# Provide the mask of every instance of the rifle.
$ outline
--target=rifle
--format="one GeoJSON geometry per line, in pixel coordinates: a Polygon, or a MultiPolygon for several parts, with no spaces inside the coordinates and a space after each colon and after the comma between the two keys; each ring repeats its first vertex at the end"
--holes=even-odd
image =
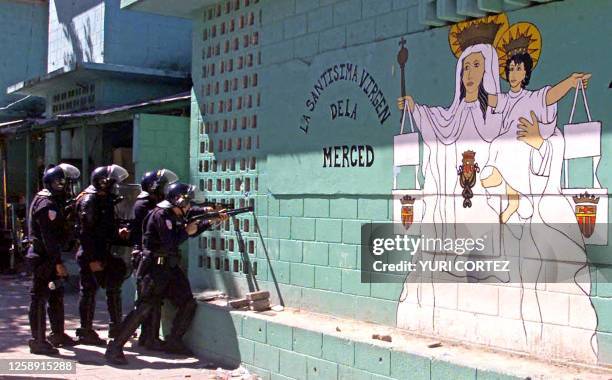
{"type": "MultiPolygon", "coordinates": [[[[220,211],[209,211],[199,210],[197,211],[188,213],[187,218],[186,224],[201,220],[214,218],[220,216],[220,211]]],[[[248,206],[248,207],[233,209],[226,210],[225,213],[229,216],[233,216],[244,213],[251,212],[254,210],[252,206],[248,206]]]]}

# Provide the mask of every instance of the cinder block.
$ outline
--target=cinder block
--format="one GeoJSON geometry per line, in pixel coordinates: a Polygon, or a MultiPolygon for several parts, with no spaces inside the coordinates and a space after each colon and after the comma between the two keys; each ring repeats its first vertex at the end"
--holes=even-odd
{"type": "Polygon", "coordinates": [[[255,342],[254,365],[273,372],[279,372],[279,349],[275,347],[265,344],[255,342]]]}
{"type": "Polygon", "coordinates": [[[342,364],[349,366],[354,366],[355,360],[354,356],[355,346],[354,342],[349,340],[336,337],[329,335],[324,335],[323,337],[322,354],[323,358],[332,362],[342,364]]]}
{"type": "Polygon", "coordinates": [[[337,268],[319,266],[315,266],[315,288],[333,291],[341,291],[341,270],[337,268]]]}
{"type": "Polygon", "coordinates": [[[280,240],[278,239],[265,238],[262,243],[260,240],[257,246],[257,256],[264,259],[268,258],[271,260],[279,260],[280,256],[280,240]]]}
{"type": "Polygon", "coordinates": [[[284,41],[269,45],[263,46],[261,50],[262,54],[263,63],[267,65],[272,64],[284,62],[291,60],[294,56],[294,45],[293,40],[284,40],[284,41]]]}
{"type": "Polygon", "coordinates": [[[372,273],[371,278],[372,282],[371,287],[371,297],[380,298],[394,301],[398,300],[402,292],[406,275],[396,275],[384,273],[372,273]]]}
{"type": "MultiPolygon", "coordinates": [[[[369,296],[371,284],[368,282],[362,282],[362,272],[359,270],[355,270],[343,269],[342,272],[342,292],[352,294],[364,296],[369,296]]],[[[364,275],[369,277],[369,272],[364,272],[364,275]]]]}
{"type": "MultiPolygon", "coordinates": [[[[372,374],[368,372],[357,369],[356,368],[343,365],[338,365],[338,380],[372,380],[372,374]]],[[[404,379],[410,379],[409,377],[404,379]]]]}
{"type": "Polygon", "coordinates": [[[280,203],[279,199],[272,197],[268,197],[268,216],[280,216],[280,203]]]}
{"type": "Polygon", "coordinates": [[[319,34],[319,48],[321,52],[332,50],[340,49],[346,47],[346,28],[344,25],[336,27],[324,31],[319,34]]]}
{"type": "Polygon", "coordinates": [[[308,12],[307,17],[307,27],[309,33],[321,31],[332,27],[333,23],[333,10],[332,6],[326,6],[308,12]]]}
{"type": "Polygon", "coordinates": [[[363,0],[362,11],[362,15],[364,19],[369,17],[376,16],[381,14],[386,13],[391,11],[392,4],[392,0],[378,0],[374,1],[370,0],[363,0]]]}
{"type": "Polygon", "coordinates": [[[330,211],[330,200],[323,198],[305,198],[304,201],[304,217],[329,217],[330,211]]]}
{"type": "Polygon", "coordinates": [[[436,360],[431,360],[431,380],[444,380],[448,379],[465,380],[474,380],[476,377],[476,370],[472,368],[465,367],[457,365],[447,362],[436,360]]]}
{"type": "Polygon", "coordinates": [[[291,273],[290,268],[290,263],[281,261],[272,261],[269,268],[268,275],[268,279],[271,281],[275,281],[280,283],[289,284],[291,279],[290,274],[291,273]]]}
{"type": "Polygon", "coordinates": [[[333,17],[334,25],[335,26],[346,24],[357,21],[361,18],[361,5],[362,5],[360,0],[349,0],[334,4],[334,13],[333,17]]]}
{"type": "Polygon", "coordinates": [[[419,0],[393,0],[393,2],[392,6],[394,10],[397,9],[406,8],[414,6],[417,6],[419,0]]]}
{"type": "Polygon", "coordinates": [[[342,220],[338,219],[316,219],[316,240],[320,241],[329,242],[341,242],[342,238],[342,220]]]}
{"type": "Polygon", "coordinates": [[[255,366],[248,364],[243,364],[243,365],[249,372],[249,373],[257,375],[262,380],[271,380],[271,372],[268,370],[255,366]]]}
{"type": "MultiPolygon", "coordinates": [[[[330,217],[334,218],[349,219],[353,219],[357,217],[357,198],[339,198],[337,199],[330,199],[330,217]]],[[[356,28],[365,22],[359,22],[347,26],[347,30],[358,29],[360,35],[365,31],[360,28],[356,28]]],[[[365,25],[363,25],[363,26],[365,30],[365,25]]]]}
{"type": "Polygon", "coordinates": [[[307,357],[307,375],[309,380],[314,379],[328,380],[329,379],[337,379],[338,375],[338,364],[328,361],[311,357],[307,357]]]}
{"type": "Polygon", "coordinates": [[[318,52],[318,35],[315,33],[302,36],[295,39],[295,50],[294,54],[296,58],[303,58],[315,56],[318,52]]]}
{"type": "Polygon", "coordinates": [[[315,276],[314,272],[315,270],[313,265],[295,263],[291,263],[291,284],[294,285],[306,287],[311,287],[311,288],[315,286],[315,276]]]}
{"type": "Polygon", "coordinates": [[[285,19],[284,22],[285,34],[285,38],[293,38],[305,34],[306,32],[307,23],[305,14],[301,14],[285,19]]]}
{"type": "Polygon", "coordinates": [[[272,238],[289,239],[290,237],[290,217],[268,217],[268,236],[272,238]]]}
{"type": "Polygon", "coordinates": [[[238,337],[238,345],[242,362],[252,364],[254,360],[254,341],[240,337],[238,337]]]}
{"type": "Polygon", "coordinates": [[[270,300],[268,299],[260,299],[262,300],[250,301],[249,308],[252,311],[260,312],[270,310],[270,300]]]}
{"type": "Polygon", "coordinates": [[[406,10],[399,9],[387,14],[381,15],[376,18],[376,39],[385,39],[405,34],[407,31],[407,14],[406,10]]]}
{"type": "Polygon", "coordinates": [[[357,368],[370,372],[387,376],[390,375],[391,362],[390,349],[380,347],[364,343],[358,342],[355,345],[355,364],[357,368]]]}
{"type": "Polygon", "coordinates": [[[526,378],[522,377],[518,377],[510,375],[495,372],[476,369],[476,380],[523,380],[526,378]]]}
{"type": "Polygon", "coordinates": [[[269,3],[269,6],[266,6],[262,13],[262,24],[265,25],[275,21],[284,19],[294,14],[295,12],[295,0],[284,0],[279,2],[269,3]]]}
{"type": "Polygon", "coordinates": [[[267,336],[266,327],[266,321],[258,318],[248,317],[243,318],[243,337],[257,342],[266,343],[266,334],[267,336]]]}
{"type": "Polygon", "coordinates": [[[276,43],[282,41],[284,36],[284,25],[283,21],[276,22],[265,25],[261,28],[261,38],[262,46],[276,43]]]}
{"type": "Polygon", "coordinates": [[[270,376],[270,380],[293,380],[293,378],[292,378],[275,373],[271,373],[270,376]]]}
{"type": "Polygon", "coordinates": [[[284,350],[280,349],[280,373],[294,379],[300,380],[307,379],[307,357],[298,353],[284,350]]]}
{"type": "Polygon", "coordinates": [[[379,323],[395,327],[397,319],[397,301],[391,301],[365,297],[356,296],[356,301],[359,306],[355,311],[355,318],[359,320],[368,321],[376,323],[379,323]]]}
{"type": "Polygon", "coordinates": [[[391,376],[398,379],[430,380],[430,360],[429,358],[396,351],[391,351],[391,376]]]}
{"type": "MultiPolygon", "coordinates": [[[[388,219],[388,199],[384,198],[380,199],[358,199],[358,217],[361,219],[365,219],[379,221],[384,221],[388,219]]],[[[377,20],[377,28],[378,26],[378,18],[377,20]]]]}
{"type": "MultiPolygon", "coordinates": [[[[347,25],[347,46],[351,46],[359,44],[363,44],[375,41],[375,18],[368,19],[359,21],[347,25]]],[[[350,217],[356,218],[356,206],[353,211],[347,210],[340,210],[343,212],[355,213],[355,215],[350,217]]],[[[341,216],[334,216],[337,217],[343,217],[341,216]]],[[[356,199],[354,200],[356,204],[356,199]]]]}
{"type": "Polygon", "coordinates": [[[320,5],[318,0],[296,0],[296,5],[295,3],[296,10],[296,14],[298,14],[312,10],[316,8],[320,5]]]}
{"type": "Polygon", "coordinates": [[[367,221],[355,220],[342,220],[342,242],[350,244],[361,244],[361,229],[363,224],[368,223],[367,221]]]}
{"type": "Polygon", "coordinates": [[[284,261],[297,262],[302,262],[303,242],[294,240],[286,240],[282,239],[280,242],[280,259],[284,261]]]}
{"type": "Polygon", "coordinates": [[[304,354],[310,356],[321,357],[322,353],[322,333],[317,332],[298,328],[294,326],[293,331],[293,350],[298,353],[304,354]]]}
{"type": "Polygon", "coordinates": [[[292,217],[291,220],[291,239],[304,240],[314,240],[315,236],[315,218],[310,218],[292,217]]]}
{"type": "Polygon", "coordinates": [[[303,199],[299,198],[300,199],[280,199],[280,216],[303,216],[304,208],[304,204],[303,199]]]}
{"type": "Polygon", "coordinates": [[[356,296],[336,292],[317,289],[303,288],[302,291],[302,307],[313,312],[324,313],[344,317],[354,318],[355,311],[358,306],[356,303],[356,296]]]}
{"type": "Polygon", "coordinates": [[[303,247],[303,262],[309,264],[324,265],[328,265],[329,247],[329,243],[315,242],[304,242],[303,247]]]}
{"type": "Polygon", "coordinates": [[[267,326],[267,342],[277,347],[289,350],[292,350],[293,338],[293,330],[291,326],[274,323],[268,321],[267,326]]]}
{"type": "Polygon", "coordinates": [[[331,243],[329,246],[329,266],[350,269],[355,269],[357,262],[357,250],[358,246],[354,245],[343,244],[339,244],[331,243]]]}

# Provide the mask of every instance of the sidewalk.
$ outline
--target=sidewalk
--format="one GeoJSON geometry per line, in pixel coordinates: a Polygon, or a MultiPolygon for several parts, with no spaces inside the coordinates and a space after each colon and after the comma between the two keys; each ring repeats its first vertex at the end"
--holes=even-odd
{"type": "MultiPolygon", "coordinates": [[[[60,358],[77,361],[77,375],[39,375],[38,378],[54,378],[86,380],[119,378],[124,379],[214,379],[216,365],[196,358],[187,358],[149,351],[136,345],[136,340],[132,339],[126,346],[124,351],[129,361],[128,366],[108,366],[103,356],[104,347],[84,346],[80,345],[60,350],[60,358]]],[[[29,292],[30,278],[14,275],[0,275],[0,282],[0,359],[47,359],[51,357],[30,354],[27,342],[31,338],[28,322],[29,292]]],[[[78,311],[78,292],[68,284],[65,296],[66,331],[73,338],[79,322],[78,311]]],[[[107,337],[107,322],[106,303],[103,291],[99,292],[94,327],[103,339],[107,337]]],[[[0,375],[0,379],[7,378],[13,379],[37,377],[29,375],[16,376],[0,375]]],[[[49,329],[47,321],[47,334],[49,329]]]]}

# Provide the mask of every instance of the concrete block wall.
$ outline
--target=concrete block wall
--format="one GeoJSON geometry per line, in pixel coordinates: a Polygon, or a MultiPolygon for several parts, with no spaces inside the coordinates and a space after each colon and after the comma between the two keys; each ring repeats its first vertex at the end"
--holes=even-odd
{"type": "MultiPolygon", "coordinates": [[[[296,166],[294,171],[272,173],[268,169],[268,159],[272,153],[267,150],[274,133],[262,134],[260,148],[251,155],[258,161],[255,171],[222,168],[221,163],[227,156],[217,150],[219,140],[237,139],[246,133],[223,128],[223,121],[242,116],[240,112],[227,110],[227,99],[243,93],[222,90],[224,81],[258,72],[264,79],[269,72],[285,70],[287,80],[292,80],[291,63],[296,62],[310,64],[315,57],[338,50],[397,40],[402,36],[410,35],[441,40],[446,39],[447,29],[436,28],[470,17],[480,16],[487,12],[518,11],[509,15],[515,20],[545,19],[546,13],[569,18],[577,12],[588,14],[591,8],[581,6],[580,2],[569,1],[529,8],[527,2],[411,1],[297,1],[241,1],[237,10],[234,1],[224,1],[203,10],[194,18],[193,53],[193,92],[191,138],[191,178],[196,183],[205,182],[201,189],[208,189],[208,180],[212,181],[212,190],[205,195],[217,199],[254,200],[256,218],[249,218],[250,230],[244,234],[247,244],[247,254],[241,254],[232,228],[225,228],[190,243],[189,275],[194,287],[214,287],[236,297],[255,287],[270,290],[275,302],[311,311],[395,326],[401,323],[404,327],[435,334],[440,332],[417,324],[443,308],[444,326],[454,327],[460,339],[498,346],[520,346],[499,327],[499,323],[509,323],[518,329],[521,318],[507,309],[505,292],[515,292],[516,289],[483,289],[478,301],[470,300],[472,293],[458,290],[445,293],[447,303],[420,316],[414,326],[398,320],[398,303],[403,287],[401,283],[376,284],[361,281],[359,246],[361,224],[392,220],[392,203],[388,195],[372,194],[365,196],[345,194],[275,194],[269,190],[270,176],[278,176],[288,182],[310,176],[306,169],[296,166]],[[255,12],[255,23],[238,36],[259,32],[259,46],[224,52],[225,35],[219,34],[223,23],[237,22],[251,11],[255,12]],[[238,59],[251,49],[261,53],[261,61],[250,70],[219,73],[220,63],[238,59]],[[236,178],[249,178],[258,178],[258,188],[248,194],[233,185],[236,178]],[[469,336],[473,330],[502,333],[496,339],[486,339],[486,333],[469,336]],[[257,273],[244,274],[244,267],[257,264],[257,273]],[[474,302],[478,303],[478,318],[474,318],[474,302]],[[208,39],[215,28],[217,40],[208,39]],[[210,76],[212,63],[218,72],[210,76]],[[229,180],[232,185],[226,192],[225,182],[229,180]],[[218,40],[221,53],[214,53],[218,40]],[[215,91],[215,82],[220,82],[220,91],[215,91]],[[218,113],[220,100],[224,105],[218,113]],[[230,239],[234,248],[228,249],[230,239]],[[218,164],[212,169],[214,159],[218,164]]],[[[546,313],[545,326],[552,327],[549,340],[531,342],[531,347],[541,346],[549,350],[544,354],[555,356],[557,347],[571,348],[572,344],[560,338],[589,333],[572,314],[578,304],[571,292],[553,289],[542,295],[551,306],[546,313]]],[[[589,256],[594,262],[589,297],[598,314],[597,333],[599,362],[609,362],[612,341],[608,324],[610,303],[608,284],[609,247],[589,247],[589,256]]],[[[542,84],[567,74],[552,71],[549,65],[548,72],[538,71],[542,84]]],[[[277,103],[273,93],[261,90],[261,104],[277,103]]],[[[593,102],[601,111],[603,102],[601,85],[593,102]]],[[[560,108],[560,119],[565,118],[568,104],[564,101],[560,108]]],[[[264,84],[264,90],[283,87],[281,82],[272,86],[264,84]]],[[[603,161],[599,177],[606,177],[603,161]]],[[[272,125],[257,125],[268,132],[272,125]]],[[[404,312],[408,319],[418,311],[404,312]]],[[[607,6],[602,2],[597,2],[596,7],[607,6]]],[[[286,128],[284,124],[273,128],[286,128]]]]}

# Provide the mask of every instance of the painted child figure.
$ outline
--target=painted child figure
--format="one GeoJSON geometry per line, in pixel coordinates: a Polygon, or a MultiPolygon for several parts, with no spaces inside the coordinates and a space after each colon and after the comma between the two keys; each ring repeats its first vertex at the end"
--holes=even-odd
{"type": "Polygon", "coordinates": [[[585,89],[591,74],[574,73],[553,87],[549,86],[533,91],[526,89],[539,56],[541,39],[538,30],[531,24],[523,22],[513,25],[500,40],[497,47],[500,57],[501,74],[510,83],[510,92],[488,96],[488,103],[495,113],[503,114],[501,134],[491,143],[488,162],[483,169],[481,184],[492,194],[499,185],[505,184],[505,189],[501,188],[500,192],[505,192],[507,205],[500,215],[500,223],[506,223],[515,212],[525,220],[533,215],[533,204],[530,196],[535,193],[528,175],[531,170],[536,175],[540,175],[538,168],[545,166],[550,154],[546,152],[548,145],[543,143],[555,133],[557,112],[556,103],[582,80],[585,89]]]}

